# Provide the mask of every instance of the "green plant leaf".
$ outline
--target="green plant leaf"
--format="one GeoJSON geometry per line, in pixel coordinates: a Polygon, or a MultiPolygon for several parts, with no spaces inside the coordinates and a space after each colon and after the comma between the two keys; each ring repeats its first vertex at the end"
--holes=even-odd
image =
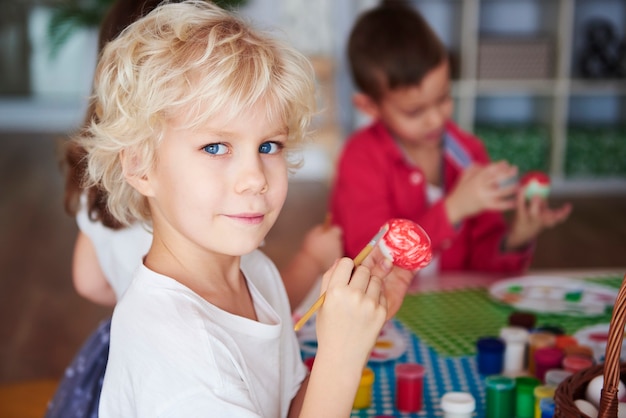
{"type": "Polygon", "coordinates": [[[86,28],[97,28],[100,24],[113,2],[113,0],[65,0],[53,9],[51,18],[48,27],[48,35],[50,47],[50,57],[55,58],[71,36],[78,30],[86,28]]]}

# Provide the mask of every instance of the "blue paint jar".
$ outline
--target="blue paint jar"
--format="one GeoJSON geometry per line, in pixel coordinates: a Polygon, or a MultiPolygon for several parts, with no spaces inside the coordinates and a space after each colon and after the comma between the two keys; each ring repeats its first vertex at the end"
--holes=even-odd
{"type": "Polygon", "coordinates": [[[495,337],[482,337],[477,342],[477,359],[478,371],[480,374],[485,376],[499,374],[502,372],[503,366],[505,343],[501,338],[495,337]]]}

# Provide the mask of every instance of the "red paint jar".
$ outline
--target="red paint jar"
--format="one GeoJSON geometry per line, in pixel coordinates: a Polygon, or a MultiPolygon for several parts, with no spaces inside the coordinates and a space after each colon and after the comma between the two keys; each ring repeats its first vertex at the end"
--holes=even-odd
{"type": "Polygon", "coordinates": [[[572,354],[565,356],[562,362],[563,368],[567,371],[574,373],[576,373],[580,371],[590,367],[594,364],[592,359],[586,356],[572,354]]]}
{"type": "Polygon", "coordinates": [[[425,369],[422,365],[415,363],[404,363],[396,365],[395,369],[396,383],[396,406],[399,411],[406,412],[416,412],[421,411],[423,399],[423,381],[425,369]]]}

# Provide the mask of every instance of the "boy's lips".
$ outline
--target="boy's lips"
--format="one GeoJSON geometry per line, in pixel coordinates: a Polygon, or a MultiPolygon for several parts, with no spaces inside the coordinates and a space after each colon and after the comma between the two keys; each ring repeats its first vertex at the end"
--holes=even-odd
{"type": "Polygon", "coordinates": [[[234,214],[226,215],[227,217],[236,221],[248,224],[257,224],[261,223],[264,219],[265,215],[262,213],[240,213],[238,214],[234,214]]]}

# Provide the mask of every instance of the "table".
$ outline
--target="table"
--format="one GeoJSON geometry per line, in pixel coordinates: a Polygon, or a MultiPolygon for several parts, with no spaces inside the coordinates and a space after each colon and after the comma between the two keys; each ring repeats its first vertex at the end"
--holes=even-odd
{"type": "MultiPolygon", "coordinates": [[[[443,416],[438,403],[445,392],[456,391],[471,392],[477,403],[475,416],[482,417],[485,413],[484,377],[477,373],[474,345],[478,337],[486,335],[496,335],[514,309],[491,300],[487,292],[489,285],[506,277],[501,275],[449,274],[418,281],[414,283],[393,323],[407,343],[407,351],[398,359],[381,363],[368,363],[375,375],[371,408],[360,410],[353,410],[352,417],[372,417],[383,416],[406,417],[430,417],[443,416]],[[424,383],[424,401],[422,411],[413,414],[401,413],[395,409],[395,385],[394,368],[396,363],[415,362],[424,365],[427,371],[424,383]]],[[[618,288],[626,268],[606,270],[546,271],[531,271],[527,275],[547,275],[591,280],[618,288]]],[[[610,314],[591,318],[576,318],[559,315],[542,315],[538,316],[537,325],[554,325],[556,320],[570,333],[590,324],[607,323],[610,319],[610,314]]]]}

